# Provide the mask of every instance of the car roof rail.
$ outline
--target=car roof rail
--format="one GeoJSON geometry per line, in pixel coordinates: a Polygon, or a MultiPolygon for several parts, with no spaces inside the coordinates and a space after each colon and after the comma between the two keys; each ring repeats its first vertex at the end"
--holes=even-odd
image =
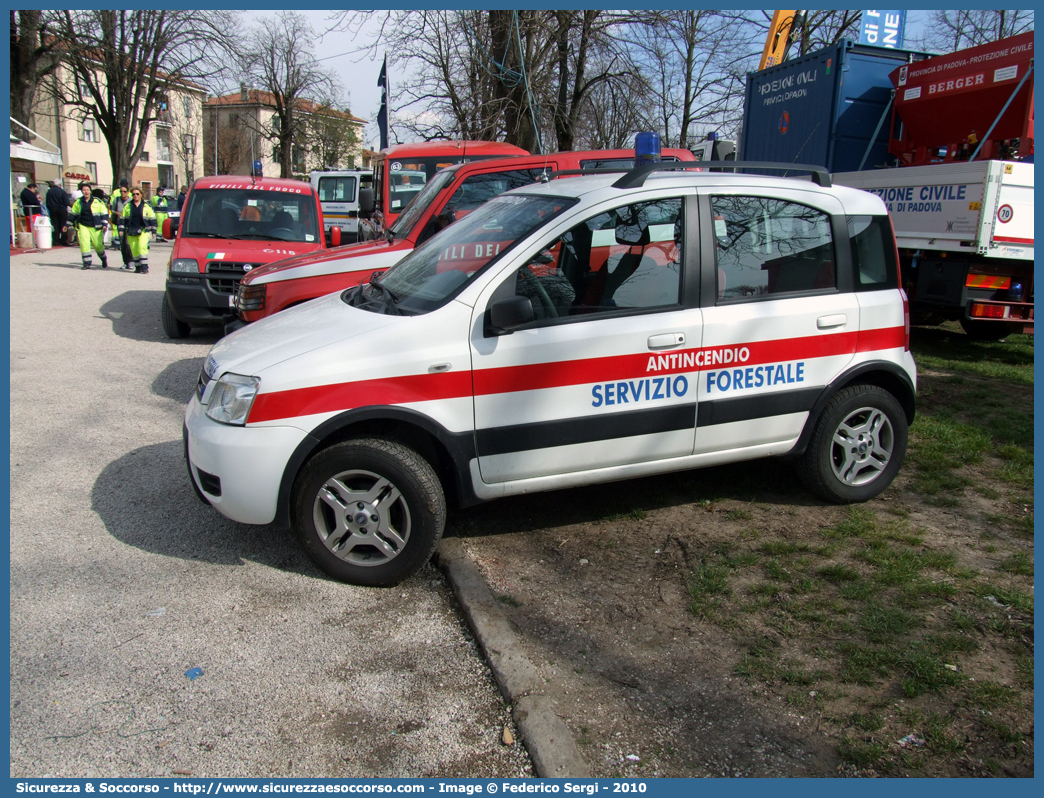
{"type": "Polygon", "coordinates": [[[561,176],[580,175],[617,174],[633,170],[633,167],[630,168],[621,166],[619,167],[593,167],[574,169],[566,169],[554,171],[549,173],[549,178],[556,178],[561,176]]]}
{"type": "Polygon", "coordinates": [[[624,176],[614,183],[612,187],[624,189],[635,188],[643,186],[647,177],[654,172],[696,168],[705,169],[715,168],[720,171],[741,169],[745,170],[754,169],[809,172],[813,183],[825,188],[832,187],[831,175],[824,167],[812,165],[753,161],[728,161],[660,162],[643,164],[627,172],[624,176]]]}

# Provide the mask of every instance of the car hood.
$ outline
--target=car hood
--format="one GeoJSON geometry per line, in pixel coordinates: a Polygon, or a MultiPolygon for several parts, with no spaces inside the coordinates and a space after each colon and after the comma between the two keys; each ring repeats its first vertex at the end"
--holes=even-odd
{"type": "Polygon", "coordinates": [[[210,377],[226,372],[258,376],[262,371],[288,359],[326,346],[377,330],[394,323],[396,317],[371,312],[348,306],[341,298],[341,293],[335,293],[302,304],[260,320],[230,334],[217,343],[208,355],[205,368],[210,377]]]}
{"type": "Polygon", "coordinates": [[[357,258],[400,252],[404,254],[413,248],[413,243],[408,240],[396,240],[390,243],[384,239],[368,241],[283,259],[256,268],[242,278],[245,284],[270,282],[276,280],[288,279],[290,271],[306,273],[310,276],[319,274],[336,273],[356,270],[347,265],[357,258]]]}
{"type": "Polygon", "coordinates": [[[281,259],[313,256],[325,252],[324,250],[315,251],[322,245],[318,242],[284,242],[268,240],[252,240],[206,239],[190,237],[179,237],[175,245],[173,258],[191,258],[197,261],[201,273],[206,271],[206,265],[211,261],[229,261],[250,263],[257,269],[264,268],[256,264],[264,264],[281,259]]]}

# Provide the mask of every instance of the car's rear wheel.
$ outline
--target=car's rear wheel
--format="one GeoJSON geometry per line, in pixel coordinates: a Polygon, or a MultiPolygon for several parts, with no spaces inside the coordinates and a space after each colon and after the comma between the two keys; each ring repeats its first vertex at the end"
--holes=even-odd
{"type": "Polygon", "coordinates": [[[191,330],[190,325],[177,319],[172,310],[169,304],[166,294],[162,298],[161,315],[162,325],[164,332],[168,338],[175,339],[181,339],[188,336],[191,330]]]}
{"type": "Polygon", "coordinates": [[[878,495],[891,484],[905,456],[908,439],[908,425],[904,410],[892,394],[877,386],[858,384],[844,389],[831,399],[817,421],[812,437],[800,464],[799,475],[810,490],[831,501],[845,503],[866,501],[878,495]]]}
{"type": "Polygon", "coordinates": [[[412,449],[393,441],[377,438],[352,440],[335,445],[317,454],[304,466],[295,483],[292,499],[293,526],[306,552],[325,573],[340,581],[369,586],[393,586],[417,571],[428,561],[443,533],[447,513],[442,487],[431,465],[412,449]]]}

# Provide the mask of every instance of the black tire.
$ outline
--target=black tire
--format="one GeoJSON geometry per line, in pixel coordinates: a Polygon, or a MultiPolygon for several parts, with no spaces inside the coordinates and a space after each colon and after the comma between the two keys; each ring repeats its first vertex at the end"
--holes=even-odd
{"type": "Polygon", "coordinates": [[[1007,322],[975,320],[962,317],[959,322],[966,334],[974,340],[992,342],[1001,341],[1009,335],[1021,332],[1020,325],[1007,322]]]}
{"type": "Polygon", "coordinates": [[[191,330],[190,325],[179,320],[175,316],[169,304],[166,294],[162,298],[161,316],[163,329],[168,338],[173,339],[182,339],[188,336],[191,330]]]}
{"type": "Polygon", "coordinates": [[[806,486],[819,496],[837,503],[864,502],[880,494],[891,484],[904,459],[908,441],[908,424],[904,410],[892,394],[877,386],[858,384],[839,391],[829,402],[817,421],[809,445],[799,463],[799,475],[806,486]]]}
{"type": "Polygon", "coordinates": [[[315,455],[304,465],[295,482],[291,498],[292,525],[308,555],[326,574],[338,580],[364,586],[394,586],[420,569],[430,558],[443,533],[446,519],[446,504],[442,487],[431,465],[415,451],[399,443],[383,439],[357,439],[337,444],[315,455]]]}

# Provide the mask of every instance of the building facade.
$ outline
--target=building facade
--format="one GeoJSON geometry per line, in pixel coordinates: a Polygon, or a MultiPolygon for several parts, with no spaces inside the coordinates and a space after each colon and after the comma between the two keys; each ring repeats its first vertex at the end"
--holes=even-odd
{"type": "MultiPolygon", "coordinates": [[[[200,87],[185,83],[170,89],[161,104],[158,120],[150,124],[144,149],[131,177],[132,183],[141,185],[149,197],[162,186],[176,190],[203,174],[202,146],[203,108],[206,92],[200,87]]],[[[116,181],[111,162],[107,143],[96,121],[89,117],[84,119],[82,109],[63,103],[47,92],[41,92],[33,114],[32,128],[60,148],[63,165],[36,164],[35,181],[60,180],[64,188],[70,190],[83,180],[89,180],[109,193],[116,181]]],[[[58,80],[67,76],[59,73],[58,80]]]]}
{"type": "MultiPolygon", "coordinates": [[[[205,174],[250,174],[251,163],[261,160],[263,173],[268,176],[278,176],[281,172],[280,155],[277,137],[278,121],[274,96],[268,92],[242,86],[238,92],[209,98],[203,106],[205,139],[203,147],[205,174]]],[[[370,159],[360,144],[365,120],[310,100],[300,100],[296,109],[301,128],[291,147],[292,169],[295,176],[304,177],[311,169],[332,168],[368,168],[370,159]]]]}

